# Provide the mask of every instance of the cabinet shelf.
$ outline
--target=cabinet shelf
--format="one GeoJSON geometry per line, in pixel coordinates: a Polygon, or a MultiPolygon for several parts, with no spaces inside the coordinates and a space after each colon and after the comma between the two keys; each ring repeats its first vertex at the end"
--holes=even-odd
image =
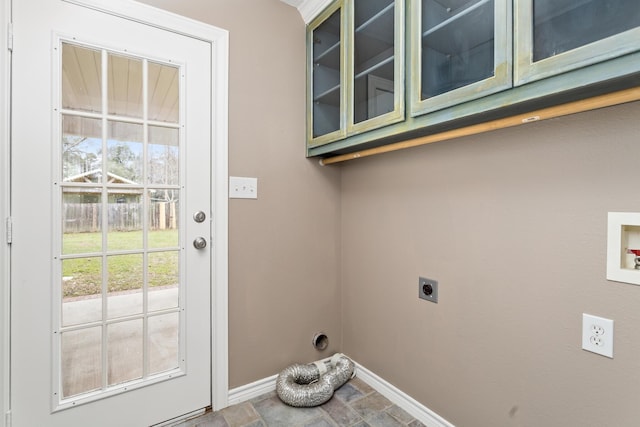
{"type": "MultiPolygon", "coordinates": [[[[356,80],[371,73],[379,69],[388,64],[393,64],[394,59],[393,50],[392,48],[390,54],[387,52],[382,53],[387,55],[381,59],[375,57],[373,63],[364,65],[364,68],[356,73],[354,77],[356,80]]],[[[393,72],[393,70],[390,71],[393,72]]]]}
{"type": "Polygon", "coordinates": [[[493,9],[491,6],[491,0],[481,0],[453,16],[430,28],[422,33],[422,38],[423,44],[428,42],[430,47],[440,52],[448,54],[453,54],[460,51],[451,34],[456,29],[465,28],[465,38],[468,40],[474,40],[481,44],[492,38],[494,33],[492,20],[484,25],[478,25],[478,22],[482,22],[482,15],[487,14],[492,17],[493,15],[493,9]]]}
{"type": "Polygon", "coordinates": [[[572,11],[592,2],[593,0],[576,0],[561,7],[552,2],[546,3],[542,2],[534,8],[534,19],[536,23],[543,23],[572,11]]]}
{"type": "Polygon", "coordinates": [[[319,156],[357,151],[363,148],[381,146],[406,139],[502,118],[507,114],[517,113],[619,90],[638,86],[640,75],[640,10],[635,0],[333,0],[330,6],[308,26],[307,156],[319,156]]]}
{"type": "Polygon", "coordinates": [[[335,98],[337,97],[339,104],[339,102],[340,83],[330,88],[315,96],[313,100],[314,102],[327,103],[333,103],[331,102],[325,102],[326,100],[335,98]]]}
{"type": "Polygon", "coordinates": [[[447,19],[435,26],[430,28],[422,33],[423,38],[459,20],[474,11],[481,7],[488,5],[492,0],[481,0],[476,3],[447,19]]]}
{"type": "Polygon", "coordinates": [[[547,6],[541,10],[535,9],[533,32],[534,40],[533,61],[535,62],[567,52],[590,43],[602,40],[640,26],[640,10],[637,4],[618,2],[603,2],[599,0],[583,0],[566,5],[558,5],[554,8],[547,6]]]}
{"type": "Polygon", "coordinates": [[[334,44],[314,58],[314,63],[321,64],[329,66],[337,62],[337,67],[332,68],[339,68],[339,63],[340,57],[339,59],[340,49],[340,42],[333,43],[334,44]]]}
{"type": "Polygon", "coordinates": [[[389,2],[391,3],[368,19],[361,24],[356,27],[355,32],[356,33],[360,32],[367,28],[371,24],[378,20],[386,14],[391,14],[391,17],[394,9],[394,2],[389,2]]]}
{"type": "MultiPolygon", "coordinates": [[[[325,50],[318,54],[314,59],[314,63],[320,63],[327,66],[327,60],[332,63],[336,61],[329,59],[331,55],[339,55],[340,41],[336,41],[325,50]]],[[[368,19],[356,28],[355,32],[359,33],[365,30],[367,27],[387,14],[392,13],[394,9],[394,4],[391,3],[383,9],[368,19]]],[[[393,43],[393,17],[391,14],[391,37],[386,37],[386,38],[391,46],[393,43]]],[[[379,34],[380,34],[379,29],[373,29],[379,34]]],[[[339,56],[337,60],[339,61],[339,56]]]]}
{"type": "Polygon", "coordinates": [[[354,65],[354,80],[360,79],[374,73],[379,77],[389,80],[393,80],[394,73],[393,66],[395,57],[394,46],[395,2],[380,0],[359,3],[369,9],[360,11],[360,16],[356,16],[356,27],[354,31],[355,55],[358,59],[354,65]]]}
{"type": "Polygon", "coordinates": [[[307,138],[309,145],[319,146],[388,125],[404,119],[404,81],[399,81],[404,75],[403,25],[406,0],[336,0],[308,25],[307,40],[308,52],[307,73],[309,77],[307,91],[307,138]],[[335,26],[340,21],[341,28],[335,26]]]}

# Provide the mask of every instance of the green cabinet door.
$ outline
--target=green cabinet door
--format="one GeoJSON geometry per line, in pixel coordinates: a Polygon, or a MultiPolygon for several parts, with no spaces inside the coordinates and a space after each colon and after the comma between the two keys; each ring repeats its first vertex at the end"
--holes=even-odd
{"type": "Polygon", "coordinates": [[[341,0],[333,3],[307,27],[307,123],[307,142],[309,147],[318,146],[343,139],[351,135],[364,132],[404,120],[404,0],[341,0]]]}
{"type": "Polygon", "coordinates": [[[411,0],[409,14],[411,21],[410,29],[411,37],[411,73],[409,77],[411,84],[411,115],[415,116],[445,108],[485,96],[512,87],[512,49],[511,0],[411,0]]]}
{"type": "Polygon", "coordinates": [[[348,57],[350,62],[348,83],[351,102],[348,114],[348,131],[349,135],[381,127],[404,119],[404,37],[404,0],[354,0],[350,2],[352,12],[350,22],[352,30],[348,57]]]}
{"type": "Polygon", "coordinates": [[[340,0],[327,9],[307,28],[307,74],[308,78],[307,89],[307,138],[310,144],[316,145],[344,138],[346,134],[346,98],[345,81],[346,53],[344,36],[345,32],[346,18],[343,1],[340,0]]]}
{"type": "Polygon", "coordinates": [[[636,0],[517,0],[515,4],[515,34],[516,38],[515,53],[515,84],[519,85],[556,75],[621,56],[640,50],[640,3],[636,0]]]}

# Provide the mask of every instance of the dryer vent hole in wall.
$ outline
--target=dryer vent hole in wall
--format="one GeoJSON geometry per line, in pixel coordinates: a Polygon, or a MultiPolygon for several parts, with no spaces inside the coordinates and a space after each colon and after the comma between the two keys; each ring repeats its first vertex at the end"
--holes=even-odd
{"type": "Polygon", "coordinates": [[[328,337],[325,333],[321,332],[319,332],[314,335],[312,342],[313,346],[316,350],[321,351],[325,350],[328,346],[328,337]]]}

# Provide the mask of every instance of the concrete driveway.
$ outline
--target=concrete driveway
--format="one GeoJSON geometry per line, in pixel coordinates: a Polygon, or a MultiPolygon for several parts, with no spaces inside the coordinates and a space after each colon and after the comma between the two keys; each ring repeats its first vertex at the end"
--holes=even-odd
{"type": "MultiPolygon", "coordinates": [[[[104,375],[108,386],[114,385],[141,378],[144,374],[144,317],[142,316],[143,298],[142,292],[129,292],[107,296],[106,308],[103,307],[103,299],[99,297],[69,300],[63,303],[63,326],[68,327],[89,323],[90,327],[63,332],[61,350],[62,364],[63,398],[102,388],[104,375]],[[102,310],[107,309],[107,324],[102,323],[102,310]]],[[[176,368],[178,364],[178,334],[179,328],[178,287],[171,287],[148,291],[147,341],[148,363],[148,375],[176,368]]]]}

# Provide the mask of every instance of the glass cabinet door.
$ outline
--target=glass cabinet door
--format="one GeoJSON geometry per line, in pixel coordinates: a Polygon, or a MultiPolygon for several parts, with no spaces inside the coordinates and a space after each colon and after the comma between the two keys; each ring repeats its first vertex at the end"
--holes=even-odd
{"type": "Polygon", "coordinates": [[[317,144],[328,141],[342,138],[346,135],[344,97],[346,93],[344,87],[345,54],[343,33],[344,23],[344,13],[343,2],[339,1],[317,18],[316,23],[311,25],[307,35],[308,65],[307,63],[309,81],[307,90],[308,108],[307,106],[308,140],[317,144]]]}
{"type": "Polygon", "coordinates": [[[404,113],[403,57],[404,53],[403,34],[403,1],[385,0],[352,0],[352,37],[349,50],[351,63],[350,93],[352,97],[349,133],[371,129],[403,119],[404,113]]]}
{"type": "Polygon", "coordinates": [[[516,84],[521,84],[620,56],[640,49],[640,5],[638,0],[522,0],[516,3],[516,37],[518,41],[516,45],[516,84]]]}
{"type": "Polygon", "coordinates": [[[316,146],[339,140],[351,135],[400,121],[404,119],[404,0],[341,0],[334,3],[309,25],[307,32],[308,66],[308,89],[307,136],[309,146],[316,146]]]}
{"type": "Polygon", "coordinates": [[[412,91],[411,96],[412,116],[440,109],[490,94],[511,87],[511,18],[510,1],[504,0],[412,0],[409,13],[412,17],[411,33],[412,37],[412,91]]]}

